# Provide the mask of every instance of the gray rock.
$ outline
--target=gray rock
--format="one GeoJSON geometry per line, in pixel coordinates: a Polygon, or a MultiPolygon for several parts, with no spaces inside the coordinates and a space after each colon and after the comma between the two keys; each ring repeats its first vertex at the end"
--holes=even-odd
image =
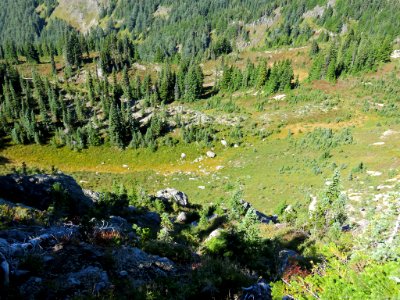
{"type": "Polygon", "coordinates": [[[216,228],[218,229],[213,230],[205,240],[205,242],[211,241],[210,240],[218,237],[222,235],[221,234],[225,231],[221,228],[216,228]]]}
{"type": "Polygon", "coordinates": [[[124,270],[123,270],[119,272],[119,274],[121,277],[125,277],[128,276],[128,272],[124,270]]]}
{"type": "Polygon", "coordinates": [[[129,205],[127,209],[128,213],[136,213],[138,211],[136,207],[132,205],[129,205]]]}
{"type": "Polygon", "coordinates": [[[146,212],[146,213],[139,215],[135,216],[135,223],[141,227],[150,227],[154,228],[159,226],[161,222],[161,218],[159,214],[155,212],[146,212]]]}
{"type": "MultiPolygon", "coordinates": [[[[273,224],[278,223],[278,215],[268,216],[263,213],[259,211],[254,209],[259,221],[262,223],[268,224],[272,222],[273,224]]],[[[240,202],[243,206],[243,207],[246,211],[251,208],[252,208],[252,205],[248,202],[242,199],[241,198],[240,202]]]]}
{"type": "Polygon", "coordinates": [[[150,255],[138,248],[131,247],[127,246],[129,247],[124,247],[114,250],[112,254],[114,259],[115,265],[115,269],[118,273],[129,269],[129,275],[131,279],[147,282],[161,276],[163,277],[175,272],[175,265],[172,261],[167,258],[160,257],[155,255],[150,255]]]}
{"type": "Polygon", "coordinates": [[[36,299],[36,295],[40,292],[43,286],[42,284],[43,282],[42,278],[38,277],[30,277],[25,283],[21,285],[19,289],[20,293],[23,298],[23,299],[27,299],[31,300],[36,299]]]}
{"type": "Polygon", "coordinates": [[[272,300],[271,287],[264,279],[261,279],[255,284],[251,286],[246,288],[242,288],[243,292],[241,299],[266,300],[272,300]]]}
{"type": "Polygon", "coordinates": [[[82,189],[71,176],[61,174],[57,175],[52,175],[40,174],[29,176],[14,174],[12,175],[0,176],[0,197],[15,203],[21,203],[28,206],[42,210],[46,210],[54,202],[52,190],[55,183],[59,183],[63,189],[69,196],[73,214],[81,215],[87,212],[89,208],[93,205],[93,201],[85,195],[82,189]]]}
{"type": "Polygon", "coordinates": [[[175,189],[171,188],[166,188],[168,189],[161,190],[156,193],[156,198],[157,198],[164,201],[169,201],[171,200],[182,206],[188,206],[189,204],[188,200],[188,196],[184,193],[175,189]]]}
{"type": "Polygon", "coordinates": [[[0,251],[0,289],[4,288],[4,289],[8,287],[9,286],[9,282],[10,268],[8,261],[7,261],[5,256],[0,251]]]}
{"type": "Polygon", "coordinates": [[[128,226],[128,224],[127,220],[119,216],[110,216],[110,218],[109,219],[112,225],[117,226],[123,228],[127,226],[128,226]]]}
{"type": "Polygon", "coordinates": [[[207,157],[211,158],[215,158],[216,156],[216,154],[212,151],[207,151],[206,153],[207,157]]]}
{"type": "Polygon", "coordinates": [[[1,252],[6,253],[7,249],[8,251],[9,245],[9,244],[5,239],[1,238],[0,239],[0,254],[1,252]]]}
{"type": "Polygon", "coordinates": [[[93,288],[93,292],[96,294],[102,290],[110,286],[109,278],[106,272],[98,267],[90,266],[83,269],[78,272],[68,274],[64,284],[63,288],[68,289],[74,288],[78,286],[81,288],[91,291],[93,288]]]}
{"type": "Polygon", "coordinates": [[[186,212],[180,212],[177,217],[176,221],[180,223],[186,223],[188,221],[188,217],[186,212]]]}
{"type": "Polygon", "coordinates": [[[83,193],[94,202],[100,201],[99,200],[102,194],[101,193],[90,190],[83,190],[83,193]]]}
{"type": "Polygon", "coordinates": [[[16,270],[12,272],[12,275],[15,277],[20,279],[20,278],[28,276],[30,273],[30,271],[26,270],[16,270]]]}
{"type": "MultiPolygon", "coordinates": [[[[5,239],[10,242],[23,241],[27,239],[28,239],[31,234],[30,232],[26,232],[21,230],[15,229],[12,229],[8,230],[4,230],[0,231],[0,238],[5,239]]],[[[0,246],[1,248],[1,244],[0,246]]]]}

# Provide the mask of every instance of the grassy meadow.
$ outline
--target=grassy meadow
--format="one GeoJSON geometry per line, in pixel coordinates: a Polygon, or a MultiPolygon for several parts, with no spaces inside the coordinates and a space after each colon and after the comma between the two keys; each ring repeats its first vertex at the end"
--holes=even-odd
{"type": "MultiPolygon", "coordinates": [[[[400,126],[397,116],[385,111],[385,107],[397,101],[391,92],[398,82],[398,62],[393,62],[361,78],[349,77],[334,83],[316,81],[311,84],[303,81],[300,88],[286,93],[283,98],[268,96],[261,91],[246,90],[228,94],[221,94],[189,104],[184,104],[185,108],[203,113],[213,118],[220,131],[212,147],[196,143],[188,144],[180,143],[172,147],[160,146],[154,153],[149,149],[131,149],[121,150],[107,146],[93,147],[79,151],[73,151],[66,147],[56,148],[50,145],[20,145],[6,144],[0,151],[0,172],[5,173],[25,162],[29,167],[50,170],[52,166],[63,172],[73,175],[85,189],[110,190],[114,182],[118,181],[128,188],[142,188],[151,193],[166,187],[174,187],[188,194],[192,203],[210,203],[223,200],[235,190],[242,188],[246,199],[265,213],[272,213],[280,202],[292,203],[309,199],[310,194],[318,194],[336,167],[341,167],[343,186],[370,185],[397,175],[400,165],[400,126]],[[327,142],[323,136],[311,135],[319,128],[332,129],[334,137],[348,127],[353,142],[322,148],[318,144],[327,142]],[[231,133],[236,127],[243,133],[241,138],[232,137],[231,133]],[[224,137],[232,145],[226,148],[219,142],[224,137]],[[210,150],[216,153],[216,158],[208,158],[205,153],[210,150]],[[381,172],[379,176],[367,175],[366,170],[381,172]],[[364,172],[353,171],[361,164],[365,165],[364,172]],[[185,153],[187,158],[181,159],[181,153],[185,153]],[[383,82],[381,78],[391,79],[383,82]],[[232,147],[237,142],[238,147],[232,147]]],[[[289,57],[308,50],[301,49],[297,51],[289,50],[280,56],[289,57]]],[[[300,75],[306,62],[298,61],[295,65],[300,75]]],[[[204,66],[207,75],[215,65],[204,66]]],[[[179,131],[171,134],[179,138],[179,131]]]]}

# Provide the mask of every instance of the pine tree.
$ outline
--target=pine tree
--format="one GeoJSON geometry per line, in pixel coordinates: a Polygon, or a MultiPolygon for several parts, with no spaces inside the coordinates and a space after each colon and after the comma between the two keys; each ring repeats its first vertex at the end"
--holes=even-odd
{"type": "Polygon", "coordinates": [[[316,40],[313,40],[312,45],[311,43],[310,56],[314,57],[313,56],[317,55],[320,51],[319,45],[318,44],[316,40]]]}
{"type": "Polygon", "coordinates": [[[18,56],[16,46],[14,42],[12,41],[8,41],[7,43],[6,41],[4,52],[5,59],[9,62],[13,64],[18,64],[18,56]]]}
{"type": "Polygon", "coordinates": [[[268,65],[265,59],[263,59],[257,68],[257,81],[256,85],[258,89],[259,88],[263,87],[266,83],[268,79],[269,72],[268,65]]]}
{"type": "Polygon", "coordinates": [[[94,95],[94,91],[93,78],[91,72],[89,71],[86,82],[86,86],[88,94],[88,99],[91,106],[95,105],[94,104],[94,100],[95,96],[94,95]]]}
{"type": "Polygon", "coordinates": [[[199,98],[202,94],[203,76],[201,68],[197,65],[192,64],[189,68],[185,78],[185,100],[188,102],[192,102],[199,98]]]}
{"type": "Polygon", "coordinates": [[[122,88],[124,97],[128,100],[131,100],[133,97],[133,95],[129,78],[126,65],[124,67],[122,75],[122,88]]]}
{"type": "Polygon", "coordinates": [[[174,74],[172,74],[169,64],[165,64],[161,72],[159,82],[159,89],[160,99],[166,103],[167,103],[173,100],[174,96],[174,90],[175,84],[174,80],[175,78],[174,74]]]}
{"type": "Polygon", "coordinates": [[[40,63],[39,54],[37,50],[31,42],[29,42],[25,45],[24,49],[24,53],[28,62],[35,63],[40,63]]]}
{"type": "Polygon", "coordinates": [[[109,116],[109,137],[111,145],[118,146],[116,147],[123,148],[124,144],[123,145],[122,131],[122,127],[120,113],[118,106],[114,103],[112,103],[111,106],[109,116]]]}
{"type": "Polygon", "coordinates": [[[102,143],[101,138],[96,128],[95,129],[91,123],[90,122],[87,126],[86,130],[87,134],[87,141],[90,146],[100,146],[102,143]]]}
{"type": "Polygon", "coordinates": [[[55,61],[53,52],[51,52],[51,67],[52,73],[54,76],[57,75],[57,69],[55,61]]]}

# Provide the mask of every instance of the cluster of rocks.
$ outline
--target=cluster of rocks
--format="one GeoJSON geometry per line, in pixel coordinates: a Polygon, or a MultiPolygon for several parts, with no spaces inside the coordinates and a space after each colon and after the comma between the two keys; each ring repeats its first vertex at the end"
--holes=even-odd
{"type": "Polygon", "coordinates": [[[172,188],[166,188],[168,189],[161,190],[156,193],[155,197],[163,201],[171,201],[176,203],[181,206],[185,207],[189,206],[188,197],[185,193],[182,192],[172,188]]]}
{"type": "MultiPolygon", "coordinates": [[[[105,220],[91,219],[88,225],[79,225],[72,223],[60,223],[48,227],[36,225],[15,227],[0,231],[0,298],[12,288],[17,295],[25,299],[56,298],[97,297],[112,290],[114,279],[128,280],[134,288],[145,286],[159,278],[172,278],[182,276],[187,270],[165,257],[150,254],[132,245],[141,240],[132,229],[132,223],[144,228],[159,228],[161,221],[160,215],[155,212],[144,211],[133,206],[128,206],[121,212],[123,217],[114,214],[105,220]],[[115,234],[135,243],[129,242],[122,246],[111,248],[104,244],[94,242],[96,236],[112,236],[115,234]],[[89,230],[92,237],[86,236],[89,230]]],[[[23,206],[31,210],[44,211],[54,203],[54,186],[57,182],[67,194],[76,215],[87,213],[101,197],[99,193],[82,190],[72,177],[61,174],[57,175],[14,175],[0,176],[0,184],[4,187],[0,191],[0,197],[7,199],[0,202],[9,206],[23,206]]],[[[157,192],[152,199],[157,199],[169,204],[176,203],[181,210],[172,221],[182,224],[191,224],[198,219],[198,213],[191,212],[188,195],[171,187],[157,192]]],[[[271,299],[271,287],[262,279],[253,285],[243,289],[242,299],[271,299]]],[[[282,275],[294,259],[299,259],[300,255],[290,250],[286,250],[279,254],[279,264],[277,272],[282,275]]],[[[278,223],[277,216],[268,216],[255,210],[258,219],[263,223],[278,223]]],[[[220,227],[211,232],[206,241],[217,237],[224,232],[220,227]]],[[[246,211],[253,207],[247,202],[241,199],[241,203],[246,211]]],[[[219,216],[214,215],[208,218],[210,222],[219,216]]]]}
{"type": "Polygon", "coordinates": [[[258,220],[262,223],[268,224],[270,223],[274,223],[274,224],[278,223],[278,216],[276,215],[268,216],[265,214],[255,209],[254,209],[250,203],[245,201],[246,200],[241,199],[240,202],[243,206],[246,212],[247,212],[248,209],[253,208],[253,209],[258,218],[258,220]]]}
{"type": "MultiPolygon", "coordinates": [[[[84,236],[89,228],[71,223],[55,225],[48,227],[40,225],[16,225],[0,232],[0,298],[7,295],[7,290],[16,288],[18,296],[29,299],[38,299],[44,294],[53,298],[66,298],[70,297],[95,296],[112,287],[111,278],[120,277],[128,280],[135,285],[140,286],[158,277],[173,276],[176,272],[176,265],[167,258],[148,254],[138,248],[131,246],[118,247],[110,253],[106,246],[90,242],[84,236]],[[111,254],[113,262],[112,269],[105,263],[111,254]],[[53,288],[50,292],[47,288],[50,284],[53,288]],[[33,259],[29,264],[25,263],[33,259]]],[[[0,192],[1,204],[11,207],[22,207],[32,211],[42,212],[48,209],[54,202],[54,187],[57,183],[68,198],[73,209],[74,215],[85,215],[101,197],[99,193],[82,190],[73,178],[64,174],[50,175],[41,174],[31,176],[16,174],[4,176],[0,176],[0,192]]],[[[111,216],[106,220],[92,219],[89,223],[90,230],[93,239],[97,235],[115,234],[134,240],[138,240],[128,221],[120,216],[111,216]]],[[[135,223],[142,227],[158,228],[162,219],[158,213],[139,210],[132,206],[128,206],[126,212],[135,223]]],[[[157,197],[164,201],[173,201],[182,206],[189,206],[187,195],[174,189],[167,189],[157,193],[157,197]]],[[[184,223],[186,216],[180,215],[180,220],[184,223]]]]}
{"type": "MultiPolygon", "coordinates": [[[[72,224],[66,224],[62,226],[38,229],[35,237],[25,240],[30,234],[35,234],[35,231],[26,232],[15,229],[11,232],[3,231],[1,236],[7,238],[0,238],[0,290],[6,291],[12,283],[19,282],[18,291],[19,295],[25,298],[32,299],[40,298],[41,293],[50,294],[46,287],[50,284],[55,287],[50,293],[54,293],[51,297],[80,296],[87,296],[96,295],[112,287],[110,277],[117,276],[127,278],[135,285],[140,286],[159,277],[173,276],[176,272],[175,264],[166,258],[148,254],[137,248],[129,246],[120,247],[112,251],[111,255],[113,262],[113,266],[110,270],[105,262],[110,254],[105,247],[82,241],[80,227],[72,224]],[[21,268],[21,262],[30,257],[34,257],[39,267],[45,270],[45,272],[36,273],[35,270],[21,268]]],[[[112,217],[104,228],[97,226],[95,230],[122,230],[126,222],[120,217],[112,217]]]]}

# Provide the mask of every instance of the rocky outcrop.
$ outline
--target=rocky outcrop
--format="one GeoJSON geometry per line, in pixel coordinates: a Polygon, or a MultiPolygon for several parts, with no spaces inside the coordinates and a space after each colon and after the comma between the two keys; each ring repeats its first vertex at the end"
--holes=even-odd
{"type": "Polygon", "coordinates": [[[107,272],[98,267],[92,266],[88,266],[77,272],[69,273],[67,276],[66,274],[63,289],[69,289],[78,288],[90,291],[92,290],[94,295],[98,294],[103,290],[110,287],[110,283],[107,272]]]}
{"type": "MultiPolygon", "coordinates": [[[[257,216],[259,221],[262,223],[268,224],[271,223],[278,223],[278,218],[276,215],[268,216],[261,212],[253,208],[257,216]]],[[[245,210],[246,211],[251,208],[252,208],[252,205],[248,202],[242,199],[240,202],[243,206],[245,210]]]]}
{"type": "Polygon", "coordinates": [[[15,203],[21,203],[40,210],[45,210],[54,203],[55,199],[53,190],[54,184],[59,184],[68,197],[68,204],[70,207],[72,212],[78,215],[84,215],[93,204],[92,200],[84,194],[83,190],[71,176],[61,174],[57,175],[53,175],[39,174],[30,176],[14,174],[12,175],[0,176],[0,197],[15,203]]]}
{"type": "Polygon", "coordinates": [[[175,189],[171,188],[166,188],[168,189],[161,190],[156,193],[156,198],[157,198],[163,201],[172,201],[176,203],[181,206],[185,206],[183,207],[189,206],[188,196],[184,193],[175,189]]]}
{"type": "Polygon", "coordinates": [[[132,247],[123,247],[113,251],[112,256],[114,260],[116,272],[121,273],[131,278],[136,285],[140,285],[153,279],[159,277],[164,277],[175,274],[176,268],[174,263],[167,258],[148,254],[138,248],[132,247]]]}

